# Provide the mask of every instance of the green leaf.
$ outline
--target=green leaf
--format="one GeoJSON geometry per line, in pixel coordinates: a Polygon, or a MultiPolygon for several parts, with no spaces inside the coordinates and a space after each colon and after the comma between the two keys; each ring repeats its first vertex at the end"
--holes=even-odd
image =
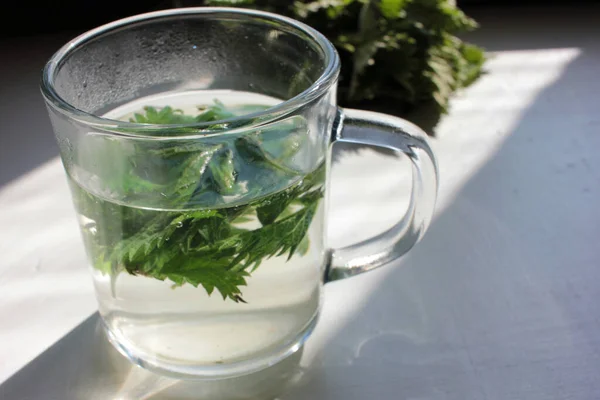
{"type": "MultiPolygon", "coordinates": [[[[251,273],[266,259],[279,256],[291,257],[308,252],[309,241],[307,233],[321,199],[325,175],[324,163],[309,175],[286,166],[286,161],[307,146],[306,122],[301,118],[280,122],[277,127],[214,143],[209,140],[192,141],[163,140],[143,146],[137,145],[131,149],[130,174],[120,175],[113,186],[122,188],[128,199],[138,199],[144,196],[161,196],[161,210],[130,207],[99,198],[74,185],[73,192],[79,213],[94,223],[93,229],[84,230],[84,239],[96,269],[110,275],[113,283],[119,272],[173,282],[173,288],[187,284],[203,288],[209,295],[216,290],[226,299],[243,303],[242,289],[251,273]],[[222,204],[222,196],[249,196],[256,200],[241,205],[227,206],[222,204]],[[282,190],[264,193],[272,187],[271,182],[295,182],[282,190]],[[190,210],[201,197],[216,208],[190,210]],[[167,174],[167,179],[157,180],[154,173],[167,174]],[[245,220],[253,229],[243,229],[245,220]]],[[[146,107],[136,120],[154,124],[166,124],[198,117],[185,115],[179,110],[167,106],[162,108],[146,107]]],[[[216,99],[213,106],[199,108],[201,119],[210,120],[230,115],[230,111],[216,99]]]]}
{"type": "Polygon", "coordinates": [[[257,216],[260,222],[263,226],[273,223],[279,216],[289,205],[294,198],[293,194],[288,191],[284,191],[271,196],[260,205],[256,209],[257,216]]]}
{"type": "Polygon", "coordinates": [[[200,257],[186,256],[185,258],[169,264],[169,266],[162,269],[159,274],[155,277],[159,279],[168,279],[179,285],[188,283],[196,287],[201,285],[210,296],[215,288],[219,291],[224,299],[228,298],[236,302],[244,301],[241,296],[242,293],[240,287],[246,285],[246,278],[250,275],[245,271],[232,271],[226,268],[226,260],[217,261],[213,260],[207,260],[200,257]]]}
{"type": "Polygon", "coordinates": [[[235,139],[235,146],[238,152],[247,163],[252,164],[258,164],[270,169],[282,172],[286,174],[290,174],[292,176],[297,175],[298,172],[286,166],[284,162],[274,157],[264,150],[263,146],[259,139],[254,135],[245,135],[235,139]]]}
{"type": "Polygon", "coordinates": [[[378,36],[379,31],[378,26],[378,21],[374,4],[370,1],[364,2],[359,14],[358,21],[358,30],[359,34],[364,40],[368,41],[378,36]]]}
{"type": "Polygon", "coordinates": [[[188,157],[181,167],[182,171],[179,177],[169,189],[169,193],[165,193],[165,197],[174,199],[174,205],[182,205],[186,203],[190,200],[198,185],[208,165],[217,149],[213,147],[212,149],[194,153],[188,157]]]}
{"type": "Polygon", "coordinates": [[[239,235],[238,253],[236,258],[231,263],[232,268],[241,264],[244,268],[259,264],[263,259],[281,255],[288,254],[288,259],[292,257],[296,249],[306,234],[316,210],[316,204],[312,204],[293,214],[281,220],[266,226],[260,229],[260,236],[253,231],[244,232],[239,235]]]}
{"type": "Polygon", "coordinates": [[[224,104],[217,99],[214,99],[214,105],[206,107],[202,106],[197,108],[202,112],[193,118],[197,122],[209,122],[222,120],[232,118],[236,115],[225,108],[224,104]]]}
{"type": "Polygon", "coordinates": [[[458,40],[457,36],[477,28],[477,23],[462,12],[453,1],[443,0],[359,0],[348,2],[333,0],[315,0],[295,1],[292,7],[276,7],[277,0],[267,0],[256,3],[255,8],[273,9],[304,22],[323,33],[335,44],[341,59],[341,73],[338,93],[340,105],[350,107],[366,107],[406,117],[416,114],[414,108],[428,109],[433,98],[439,104],[438,109],[442,111],[446,109],[449,99],[457,89],[472,82],[481,74],[484,56],[481,49],[458,40]],[[444,53],[443,57],[451,67],[442,74],[429,68],[430,55],[437,52],[444,53]]]}
{"type": "MultiPolygon", "coordinates": [[[[445,110],[452,95],[457,89],[471,83],[481,75],[484,58],[483,50],[478,47],[458,40],[458,36],[477,28],[477,23],[456,6],[456,2],[448,0],[299,0],[288,2],[273,0],[240,1],[232,0],[205,0],[205,4],[223,4],[261,9],[285,15],[302,21],[324,34],[336,47],[341,59],[341,73],[339,82],[338,101],[341,106],[378,108],[383,112],[391,113],[405,117],[415,116],[415,107],[427,111],[432,101],[437,101],[439,111],[445,110]],[[445,53],[442,57],[452,67],[442,74],[431,69],[429,65],[431,53],[445,53]]],[[[302,74],[297,74],[296,79],[290,80],[290,93],[294,96],[304,85],[302,74]]]]}
{"type": "Polygon", "coordinates": [[[382,13],[386,18],[395,19],[400,17],[400,12],[403,8],[407,0],[380,0],[380,8],[382,13]]]}
{"type": "Polygon", "coordinates": [[[218,151],[212,158],[209,165],[212,175],[217,187],[218,192],[225,195],[233,195],[236,191],[236,178],[237,174],[234,167],[233,151],[227,147],[218,151]]]}

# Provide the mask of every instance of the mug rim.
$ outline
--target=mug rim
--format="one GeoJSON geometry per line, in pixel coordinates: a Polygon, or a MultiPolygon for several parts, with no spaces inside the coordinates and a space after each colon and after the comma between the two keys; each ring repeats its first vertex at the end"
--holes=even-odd
{"type": "Polygon", "coordinates": [[[322,34],[313,28],[299,21],[270,12],[230,7],[187,7],[148,12],[124,18],[105,24],[79,35],[62,46],[49,60],[42,70],[41,91],[48,105],[65,116],[91,126],[127,136],[169,139],[182,138],[205,137],[212,134],[222,134],[233,129],[256,127],[272,122],[290,114],[323,94],[336,82],[340,68],[339,56],[333,44],[322,34]],[[62,61],[74,51],[104,34],[141,22],[162,18],[176,18],[183,15],[200,15],[198,14],[222,16],[229,14],[239,18],[261,17],[266,26],[267,21],[273,21],[283,24],[299,33],[303,34],[315,43],[323,53],[325,68],[318,78],[305,90],[294,96],[264,110],[217,121],[180,124],[149,124],[117,120],[96,115],[75,107],[59,95],[54,88],[55,78],[62,61]],[[158,137],[152,134],[167,129],[173,129],[173,135],[158,137]],[[233,124],[233,128],[210,130],[216,124],[233,124]],[[191,134],[185,128],[199,129],[201,132],[191,134]],[[177,134],[178,129],[188,133],[177,134]]]}

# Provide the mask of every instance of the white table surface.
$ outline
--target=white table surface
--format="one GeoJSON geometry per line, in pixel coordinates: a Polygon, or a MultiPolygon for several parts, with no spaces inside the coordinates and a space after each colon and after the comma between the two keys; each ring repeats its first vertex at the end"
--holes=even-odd
{"type": "MultiPolygon", "coordinates": [[[[242,378],[216,382],[181,382],[159,377],[132,366],[107,344],[98,329],[95,299],[64,175],[37,85],[39,67],[64,38],[29,39],[0,44],[10,61],[0,63],[0,370],[0,399],[121,399],[269,399],[320,399],[349,400],[378,399],[535,400],[564,399],[591,400],[600,398],[600,100],[600,44],[600,9],[564,9],[555,11],[487,12],[479,18],[484,27],[472,39],[492,51],[485,76],[453,101],[450,115],[443,118],[431,143],[440,161],[441,181],[437,212],[426,238],[403,259],[377,271],[326,286],[321,322],[302,352],[265,371],[242,378]]],[[[410,183],[403,162],[365,148],[337,149],[333,178],[330,235],[332,245],[351,243],[393,224],[388,215],[401,215],[396,200],[410,183]]]]}

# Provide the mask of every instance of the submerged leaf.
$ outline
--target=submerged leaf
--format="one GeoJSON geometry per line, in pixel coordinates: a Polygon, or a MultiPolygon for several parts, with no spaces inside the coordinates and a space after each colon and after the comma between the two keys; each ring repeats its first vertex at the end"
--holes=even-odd
{"type": "MultiPolygon", "coordinates": [[[[210,295],[217,290],[223,298],[238,302],[245,302],[241,291],[251,273],[266,259],[278,256],[292,257],[306,252],[309,246],[308,231],[322,196],[325,165],[321,164],[314,172],[305,174],[287,167],[285,161],[306,146],[306,123],[302,119],[282,123],[260,139],[260,132],[246,134],[237,138],[219,142],[163,140],[146,147],[133,147],[131,170],[127,175],[118,175],[110,187],[119,188],[131,199],[161,196],[161,210],[130,207],[96,197],[77,186],[73,187],[78,212],[93,223],[93,230],[84,231],[84,238],[96,269],[111,276],[114,289],[118,274],[122,272],[172,282],[173,289],[187,284],[202,288],[210,295]],[[223,196],[249,196],[251,201],[240,205],[219,207],[223,196]],[[282,190],[269,192],[272,181],[295,182],[282,190]],[[216,208],[189,210],[199,199],[214,204],[216,208]],[[251,171],[242,173],[244,182],[240,182],[240,168],[251,171]],[[166,174],[168,179],[157,179],[157,175],[166,174]],[[247,222],[250,228],[243,228],[247,222]]],[[[168,106],[163,108],[147,107],[136,118],[137,122],[166,124],[191,118],[168,106]]],[[[216,101],[213,106],[202,108],[200,115],[206,120],[221,119],[231,114],[222,103],[216,101]]]]}

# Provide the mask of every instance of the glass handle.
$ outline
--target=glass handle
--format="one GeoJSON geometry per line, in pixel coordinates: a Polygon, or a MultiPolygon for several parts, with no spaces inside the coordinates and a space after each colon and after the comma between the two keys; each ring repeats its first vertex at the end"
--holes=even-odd
{"type": "Polygon", "coordinates": [[[406,120],[383,114],[360,110],[347,109],[339,110],[333,130],[332,143],[343,142],[369,145],[386,148],[407,156],[412,164],[412,189],[408,209],[402,219],[391,228],[369,239],[349,246],[331,250],[331,259],[326,271],[325,280],[327,282],[349,277],[381,266],[402,256],[418,242],[425,232],[433,215],[438,186],[438,172],[436,160],[426,140],[426,134],[419,128],[406,120]],[[360,129],[346,129],[350,127],[360,129]]]}

